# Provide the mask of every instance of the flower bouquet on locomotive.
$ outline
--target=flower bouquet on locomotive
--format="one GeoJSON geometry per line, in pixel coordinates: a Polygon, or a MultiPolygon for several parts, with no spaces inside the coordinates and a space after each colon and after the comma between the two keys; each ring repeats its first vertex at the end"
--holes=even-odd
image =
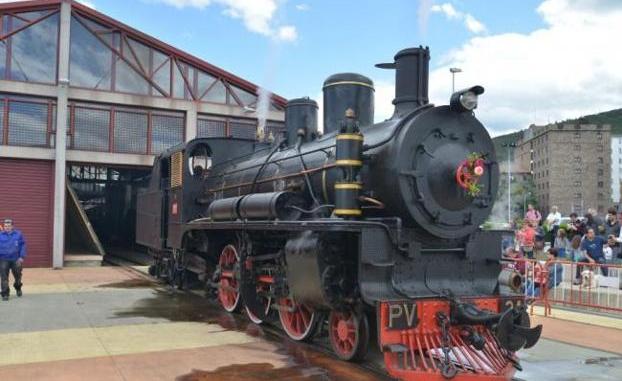
{"type": "Polygon", "coordinates": [[[149,187],[138,195],[137,242],[148,247],[154,258],[150,273],[180,287],[191,272],[212,289],[222,307],[229,312],[243,310],[254,323],[277,322],[292,340],[311,340],[315,335],[327,333],[335,355],[344,360],[364,360],[371,340],[377,340],[389,375],[403,380],[472,379],[507,380],[521,367],[515,352],[534,345],[540,337],[541,326],[531,328],[520,291],[520,279],[502,270],[501,242],[505,231],[484,231],[479,228],[489,215],[497,192],[499,170],[492,139],[474,113],[484,88],[475,86],[453,93],[448,105],[434,106],[428,102],[428,47],[404,49],[395,55],[394,62],[376,65],[396,72],[395,112],[389,120],[374,124],[374,88],[371,79],[352,73],[334,74],[323,85],[324,106],[323,133],[318,132],[317,103],[305,97],[289,101],[285,111],[285,134],[270,133],[265,141],[217,137],[196,139],[162,153],[155,161],[149,187]]]}

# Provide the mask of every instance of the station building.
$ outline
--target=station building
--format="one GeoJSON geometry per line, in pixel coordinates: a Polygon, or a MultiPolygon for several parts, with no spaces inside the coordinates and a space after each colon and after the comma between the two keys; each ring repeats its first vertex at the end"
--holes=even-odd
{"type": "MultiPolygon", "coordinates": [[[[197,137],[222,136],[255,139],[257,132],[258,86],[143,33],[79,3],[69,0],[38,0],[0,4],[0,218],[11,217],[26,236],[29,254],[25,266],[62,267],[71,254],[87,254],[134,249],[135,213],[136,192],[145,182],[156,155],[169,147],[197,137]]],[[[273,94],[270,98],[265,129],[277,133],[283,129],[285,99],[273,94]]]]}

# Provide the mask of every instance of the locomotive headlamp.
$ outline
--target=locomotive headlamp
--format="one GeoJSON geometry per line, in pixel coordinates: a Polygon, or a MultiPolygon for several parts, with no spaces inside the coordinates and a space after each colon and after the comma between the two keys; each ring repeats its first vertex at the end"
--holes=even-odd
{"type": "Polygon", "coordinates": [[[454,111],[458,112],[462,112],[471,111],[477,108],[478,102],[478,96],[484,93],[484,88],[481,86],[473,86],[473,87],[457,91],[453,93],[450,99],[450,108],[454,111]]]}

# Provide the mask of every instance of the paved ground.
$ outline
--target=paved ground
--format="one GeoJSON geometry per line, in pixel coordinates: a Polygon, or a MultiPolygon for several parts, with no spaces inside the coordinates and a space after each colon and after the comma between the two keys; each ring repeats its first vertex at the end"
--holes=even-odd
{"type": "MultiPolygon", "coordinates": [[[[134,271],[119,267],[69,268],[63,270],[29,269],[25,271],[25,296],[0,303],[0,380],[90,380],[180,380],[238,381],[257,380],[378,380],[378,376],[357,366],[338,361],[328,355],[282,339],[244,320],[221,313],[207,300],[194,294],[173,293],[134,271]]],[[[585,325],[586,316],[556,311],[556,318],[536,318],[545,325],[545,338],[534,348],[521,354],[525,371],[516,376],[525,380],[622,380],[622,326],[619,319],[589,318],[592,325],[585,325]]]]}

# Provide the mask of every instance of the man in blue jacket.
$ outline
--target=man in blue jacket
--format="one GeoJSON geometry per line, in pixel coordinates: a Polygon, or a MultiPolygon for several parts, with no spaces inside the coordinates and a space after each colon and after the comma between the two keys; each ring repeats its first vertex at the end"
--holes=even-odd
{"type": "Polygon", "coordinates": [[[13,221],[5,218],[2,231],[0,229],[0,292],[3,301],[8,301],[10,292],[9,283],[9,270],[12,273],[15,280],[14,285],[17,296],[21,298],[22,292],[21,290],[22,284],[21,280],[22,276],[22,264],[26,254],[26,245],[21,231],[13,229],[13,221]]]}

